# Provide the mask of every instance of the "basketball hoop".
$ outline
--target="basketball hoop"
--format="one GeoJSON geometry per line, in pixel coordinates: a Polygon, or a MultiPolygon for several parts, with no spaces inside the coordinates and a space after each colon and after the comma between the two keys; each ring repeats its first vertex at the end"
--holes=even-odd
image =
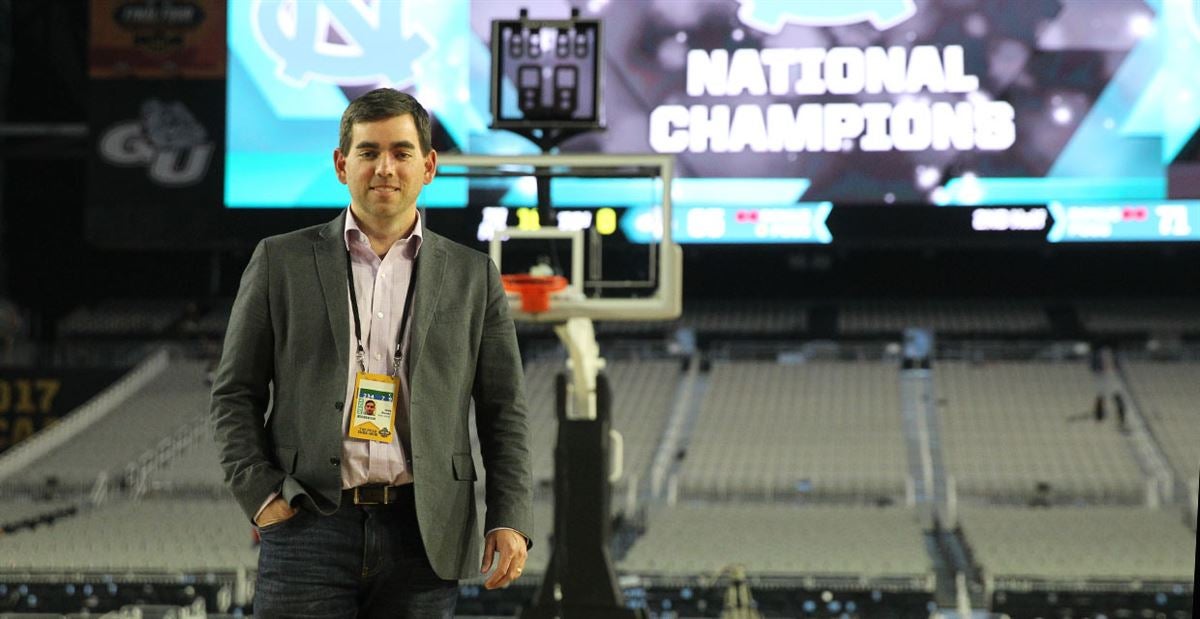
{"type": "Polygon", "coordinates": [[[530,314],[546,312],[550,306],[550,294],[567,288],[568,280],[564,277],[555,275],[547,276],[540,276],[525,274],[502,275],[502,282],[506,291],[517,294],[521,298],[522,310],[530,314]]]}

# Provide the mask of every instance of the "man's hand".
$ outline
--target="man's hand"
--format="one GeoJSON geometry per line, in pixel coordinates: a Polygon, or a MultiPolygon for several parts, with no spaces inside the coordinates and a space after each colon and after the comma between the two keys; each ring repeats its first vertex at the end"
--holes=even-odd
{"type": "Polygon", "coordinates": [[[496,570],[484,584],[487,589],[494,589],[507,586],[520,577],[527,558],[527,546],[526,539],[519,533],[511,529],[497,529],[487,534],[481,569],[481,573],[487,573],[493,567],[493,557],[495,553],[499,552],[499,558],[496,564],[496,570]]]}
{"type": "Polygon", "coordinates": [[[278,496],[267,505],[257,517],[255,523],[258,527],[263,528],[268,527],[285,521],[298,514],[298,509],[293,508],[282,496],[278,496]]]}

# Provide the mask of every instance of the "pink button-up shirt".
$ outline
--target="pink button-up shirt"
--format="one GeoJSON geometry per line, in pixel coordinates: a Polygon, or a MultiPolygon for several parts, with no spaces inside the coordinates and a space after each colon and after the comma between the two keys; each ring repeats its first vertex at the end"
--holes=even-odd
{"type": "Polygon", "coordinates": [[[348,212],[344,232],[346,247],[350,254],[367,373],[399,376],[400,391],[395,402],[396,439],[388,443],[349,438],[348,431],[353,405],[353,391],[359,366],[353,316],[347,325],[350,347],[345,405],[343,412],[342,487],[347,488],[368,484],[402,485],[414,481],[411,472],[409,419],[411,391],[408,382],[407,361],[411,331],[411,308],[402,348],[401,368],[394,368],[395,347],[414,265],[422,241],[422,224],[418,213],[412,232],[392,245],[382,259],[376,255],[366,234],[360,229],[352,212],[348,212]]]}

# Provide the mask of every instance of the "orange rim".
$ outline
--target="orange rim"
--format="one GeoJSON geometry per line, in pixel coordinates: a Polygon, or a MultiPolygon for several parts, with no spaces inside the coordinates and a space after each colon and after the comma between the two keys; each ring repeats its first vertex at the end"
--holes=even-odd
{"type": "Polygon", "coordinates": [[[550,294],[565,289],[568,283],[565,277],[555,275],[551,276],[538,276],[526,274],[502,275],[502,282],[505,290],[520,295],[522,302],[522,311],[529,313],[539,313],[547,311],[550,305],[550,294]]]}

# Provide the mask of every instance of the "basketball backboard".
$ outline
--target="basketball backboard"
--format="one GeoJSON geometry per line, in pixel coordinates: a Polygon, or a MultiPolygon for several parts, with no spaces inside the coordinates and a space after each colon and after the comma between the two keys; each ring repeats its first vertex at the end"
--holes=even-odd
{"type": "Polygon", "coordinates": [[[681,249],[672,241],[671,194],[674,159],[665,155],[568,154],[528,156],[490,156],[446,155],[439,158],[439,176],[464,176],[496,197],[494,206],[483,207],[478,238],[490,241],[490,255],[503,274],[554,274],[569,280],[566,289],[553,295],[548,311],[533,313],[524,311],[516,294],[510,296],[514,319],[541,322],[561,322],[576,316],[596,320],[670,320],[680,315],[682,294],[681,249]],[[557,221],[547,223],[537,209],[536,184],[538,175],[551,179],[550,195],[557,221]]]}

